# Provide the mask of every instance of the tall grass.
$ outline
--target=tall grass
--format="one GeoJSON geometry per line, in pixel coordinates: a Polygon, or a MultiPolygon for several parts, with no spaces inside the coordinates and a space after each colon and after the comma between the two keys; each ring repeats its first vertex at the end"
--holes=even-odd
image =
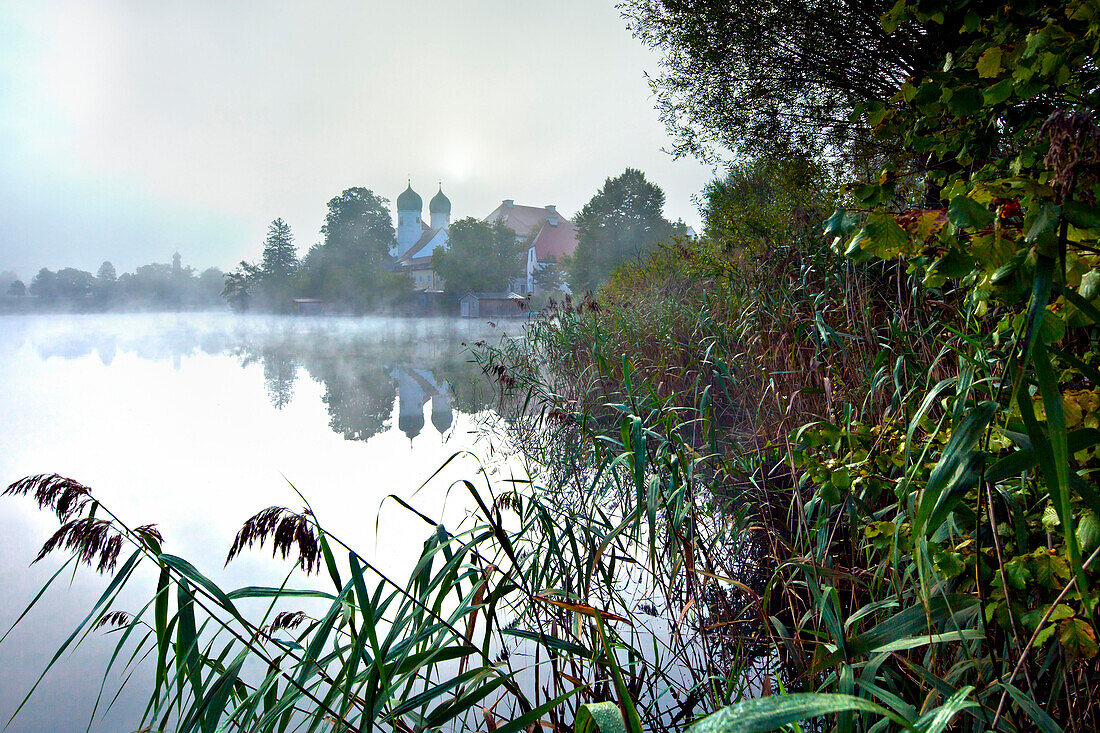
{"type": "Polygon", "coordinates": [[[332,581],[329,591],[280,585],[223,591],[185,560],[164,553],[155,527],[129,528],[77,482],[55,476],[31,477],[7,489],[55,512],[62,525],[42,554],[62,549],[111,578],[104,595],[56,656],[104,623],[121,628],[116,663],[129,671],[148,655],[155,684],[142,725],[183,730],[518,729],[764,731],[1088,731],[1100,729],[1100,647],[1097,643],[1097,558],[1100,554],[1100,205],[1100,128],[1095,119],[1099,14],[1090,2],[979,3],[899,1],[881,20],[884,34],[909,21],[928,27],[956,17],[966,28],[942,68],[905,82],[894,97],[853,110],[912,170],[886,159],[882,172],[845,188],[836,200],[815,194],[814,165],[759,166],[707,191],[736,216],[708,216],[708,238],[677,244],[612,279],[597,297],[563,304],[521,340],[478,352],[483,369],[498,380],[533,481],[495,486],[460,482],[475,512],[451,529],[395,498],[425,522],[424,550],[411,576],[395,581],[325,529],[310,510],[265,509],[246,523],[229,556],[259,544],[332,581]],[[153,564],[159,578],[145,607],[122,615],[114,605],[139,564],[153,564]],[[305,601],[321,601],[320,613],[297,613],[305,601]]]}

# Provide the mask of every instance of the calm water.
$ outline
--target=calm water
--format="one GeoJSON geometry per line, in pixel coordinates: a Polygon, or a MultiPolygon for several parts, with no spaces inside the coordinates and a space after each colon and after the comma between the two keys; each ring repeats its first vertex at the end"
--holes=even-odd
{"type": "MultiPolygon", "coordinates": [[[[0,485],[32,473],[57,472],[91,486],[100,500],[132,526],[155,521],[167,539],[165,550],[186,557],[225,587],[280,583],[287,565],[255,552],[221,568],[232,537],[245,519],[269,504],[300,506],[291,483],[305,495],[326,527],[398,574],[413,560],[429,530],[392,503],[383,505],[378,534],[374,531],[381,501],[398,493],[429,514],[456,523],[466,510],[460,494],[446,491],[452,479],[473,476],[479,464],[464,457],[418,493],[417,488],[454,453],[469,449],[491,465],[496,460],[478,429],[492,418],[487,392],[476,386],[477,371],[461,343],[500,336],[491,326],[464,320],[306,319],[232,316],[227,314],[141,315],[0,317],[0,485]]],[[[55,585],[28,619],[0,647],[0,730],[56,649],[103,590],[103,579],[85,570],[55,585]]],[[[57,528],[56,518],[36,509],[29,498],[0,499],[0,635],[65,558],[60,555],[28,568],[42,542],[57,528]]],[[[96,633],[88,646],[60,661],[9,729],[15,731],[83,730],[100,685],[102,668],[115,640],[96,633]]],[[[93,730],[128,731],[145,688],[135,683],[93,730]]],[[[121,607],[136,610],[144,599],[135,593],[121,607]]],[[[114,679],[107,683],[107,701],[118,687],[114,679]]]]}

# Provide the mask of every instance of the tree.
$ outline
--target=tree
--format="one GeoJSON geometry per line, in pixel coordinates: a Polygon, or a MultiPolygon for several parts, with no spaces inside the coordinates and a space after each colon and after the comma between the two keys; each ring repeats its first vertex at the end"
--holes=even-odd
{"type": "Polygon", "coordinates": [[[225,274],[218,267],[211,267],[202,271],[198,278],[197,287],[197,293],[199,301],[204,305],[213,305],[218,303],[225,285],[225,274]]]}
{"type": "Polygon", "coordinates": [[[55,296],[56,278],[56,274],[47,268],[41,268],[32,281],[30,288],[30,292],[35,296],[41,298],[50,298],[55,296]]]}
{"type": "Polygon", "coordinates": [[[390,250],[397,244],[387,200],[362,187],[348,188],[329,201],[325,224],[322,228],[323,242],[311,248],[302,260],[294,288],[303,295],[321,298],[346,309],[363,312],[377,305],[380,300],[399,295],[412,287],[407,278],[389,270],[390,250]]]}
{"type": "Polygon", "coordinates": [[[774,143],[792,143],[803,149],[839,151],[868,143],[869,125],[859,106],[870,101],[887,102],[906,79],[943,66],[946,52],[959,41],[965,14],[954,8],[940,16],[939,23],[908,17],[901,23],[893,0],[778,0],[769,3],[752,0],[624,0],[620,7],[636,37],[662,54],[661,71],[651,82],[661,117],[675,140],[675,155],[694,155],[708,161],[723,157],[723,148],[738,153],[769,151],[774,143]]]}
{"type": "Polygon", "coordinates": [[[499,220],[489,223],[469,217],[452,223],[448,231],[448,244],[444,250],[436,250],[432,256],[432,267],[444,281],[446,291],[463,294],[469,291],[501,291],[507,289],[511,280],[522,273],[526,244],[517,238],[516,233],[499,220]]]}
{"type": "Polygon", "coordinates": [[[222,296],[235,310],[246,311],[250,306],[254,291],[262,279],[262,270],[259,266],[242,260],[236,269],[226,274],[224,287],[222,291],[222,296]]]}
{"type": "Polygon", "coordinates": [[[324,245],[330,260],[337,260],[344,264],[365,264],[380,267],[388,261],[390,251],[397,243],[387,200],[362,187],[353,187],[346,190],[328,202],[328,213],[321,231],[324,236],[324,245]]]}
{"type": "Polygon", "coordinates": [[[63,268],[57,272],[55,282],[55,294],[61,297],[74,298],[83,298],[91,293],[95,283],[94,276],[89,272],[73,268],[63,268]]]}
{"type": "Polygon", "coordinates": [[[110,261],[104,261],[98,269],[93,285],[94,293],[102,304],[111,299],[118,287],[117,273],[113,265],[110,261]]]}
{"type": "Polygon", "coordinates": [[[684,226],[667,221],[663,215],[665,196],[661,188],[647,181],[641,170],[627,168],[624,173],[613,179],[607,179],[602,187],[575,217],[578,234],[578,244],[574,253],[566,262],[570,287],[579,294],[594,289],[620,264],[638,259],[654,249],[657,243],[686,232],[684,226]]]}
{"type": "Polygon", "coordinates": [[[181,267],[178,276],[176,269],[171,265],[163,263],[151,263],[136,268],[133,274],[125,278],[125,288],[128,296],[135,299],[161,305],[179,306],[181,299],[181,284],[180,277],[183,271],[181,267]]]}
{"type": "Polygon", "coordinates": [[[269,227],[262,256],[261,267],[265,280],[285,281],[293,275],[299,266],[290,226],[280,218],[276,218],[269,227]]]}
{"type": "Polygon", "coordinates": [[[116,269],[110,261],[104,261],[99,268],[96,275],[96,278],[101,281],[107,283],[114,283],[117,279],[116,269]]]}
{"type": "Polygon", "coordinates": [[[550,261],[543,263],[534,270],[532,277],[537,292],[554,291],[560,291],[565,284],[565,276],[566,274],[559,263],[555,261],[550,261]]]}
{"type": "Polygon", "coordinates": [[[761,157],[730,166],[726,175],[707,184],[702,196],[703,235],[729,250],[759,244],[770,247],[789,242],[821,241],[821,223],[833,209],[835,185],[826,174],[825,167],[811,156],[792,152],[784,155],[761,157]]]}
{"type": "Polygon", "coordinates": [[[9,284],[7,291],[8,296],[22,297],[26,295],[26,285],[20,280],[16,279],[9,284]]]}

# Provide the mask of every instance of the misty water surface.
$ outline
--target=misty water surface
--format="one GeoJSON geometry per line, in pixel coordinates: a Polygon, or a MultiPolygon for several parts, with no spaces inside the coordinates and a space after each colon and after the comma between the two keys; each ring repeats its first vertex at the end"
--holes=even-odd
{"type": "MultiPolygon", "coordinates": [[[[405,497],[431,515],[456,523],[467,510],[460,494],[446,491],[452,479],[474,477],[479,465],[473,458],[460,458],[419,493],[416,489],[453,454],[468,449],[499,467],[479,429],[492,420],[487,391],[475,382],[479,373],[461,344],[500,335],[486,324],[453,320],[271,318],[212,314],[142,315],[0,317],[0,481],[4,486],[27,474],[55,472],[77,479],[132,526],[155,522],[166,537],[165,551],[186,557],[225,587],[280,583],[289,565],[254,551],[222,568],[231,539],[245,518],[268,505],[301,506],[290,484],[302,491],[326,527],[399,575],[413,561],[430,529],[392,503],[383,505],[377,537],[375,531],[380,502],[390,493],[405,497]]],[[[0,647],[0,729],[53,653],[105,587],[103,579],[83,569],[55,585],[28,619],[0,647]]],[[[62,554],[28,568],[42,542],[58,527],[55,517],[37,510],[29,498],[0,499],[0,528],[4,549],[0,561],[0,624],[4,632],[37,590],[64,560],[62,554]]],[[[115,639],[98,633],[87,646],[61,660],[9,731],[83,730],[100,684],[103,665],[115,639]]],[[[93,729],[107,731],[131,730],[146,688],[138,682],[93,729]]],[[[120,607],[135,611],[145,599],[135,592],[120,607]]],[[[109,679],[104,706],[118,685],[109,679]]],[[[155,578],[144,584],[151,596],[155,578]]]]}

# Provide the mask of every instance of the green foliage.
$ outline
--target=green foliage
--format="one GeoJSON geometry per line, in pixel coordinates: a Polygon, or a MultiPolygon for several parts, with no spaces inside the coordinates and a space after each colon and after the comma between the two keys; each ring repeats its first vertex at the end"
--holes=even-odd
{"type": "Polygon", "coordinates": [[[640,170],[628,168],[616,178],[610,178],[574,218],[578,233],[578,243],[575,252],[565,262],[571,289],[579,293],[593,290],[617,267],[625,263],[639,261],[654,250],[659,242],[668,242],[675,235],[684,233],[683,224],[671,224],[663,216],[665,197],[662,189],[648,181],[640,170]]]}
{"type": "Polygon", "coordinates": [[[303,259],[295,283],[296,292],[302,296],[320,298],[341,310],[348,310],[361,313],[376,308],[388,299],[396,297],[412,288],[406,275],[390,271],[381,265],[351,256],[346,252],[323,244],[312,247],[303,259]]]}
{"type": "Polygon", "coordinates": [[[362,264],[372,267],[380,267],[388,261],[390,251],[397,245],[387,200],[362,187],[353,187],[346,190],[329,201],[325,223],[322,227],[326,260],[334,264],[362,264]]]}
{"type": "Polygon", "coordinates": [[[262,256],[261,269],[265,278],[276,282],[288,280],[296,271],[298,267],[298,262],[293,240],[293,235],[289,225],[280,218],[271,222],[265,242],[262,256]]]}
{"type": "Polygon", "coordinates": [[[845,152],[848,165],[858,165],[860,150],[869,146],[867,121],[849,114],[859,105],[888,100],[907,77],[940,68],[953,42],[952,32],[963,16],[946,12],[937,21],[900,14],[893,0],[851,0],[840,4],[821,0],[784,0],[762,4],[749,0],[691,3],[662,0],[628,0],[620,5],[635,35],[662,55],[661,68],[651,81],[662,119],[675,139],[674,152],[713,161],[729,154],[769,154],[792,143],[803,149],[845,152]]]}
{"type": "Polygon", "coordinates": [[[260,264],[242,261],[235,271],[227,275],[223,295],[235,310],[257,309],[272,312],[289,312],[294,297],[320,298],[329,307],[340,311],[362,313],[376,308],[388,300],[400,297],[411,289],[407,277],[389,270],[391,249],[396,243],[387,201],[366,188],[356,187],[347,189],[329,201],[325,223],[322,227],[324,242],[313,246],[299,263],[290,228],[282,219],[275,219],[269,227],[260,264]]]}
{"type": "Polygon", "coordinates": [[[98,270],[96,276],[97,280],[107,283],[114,283],[117,279],[117,274],[114,265],[109,261],[104,261],[98,270]]]}
{"type": "Polygon", "coordinates": [[[534,272],[532,277],[535,287],[537,293],[548,292],[561,291],[566,282],[566,274],[560,263],[553,261],[543,263],[534,272]]]}
{"type": "Polygon", "coordinates": [[[527,245],[500,220],[489,223],[470,217],[452,223],[448,230],[447,248],[432,253],[432,267],[443,280],[447,291],[462,294],[472,291],[498,292],[507,290],[511,281],[522,274],[527,245]]]}
{"type": "Polygon", "coordinates": [[[711,182],[704,188],[702,201],[703,235],[728,247],[742,247],[761,243],[771,247],[791,241],[804,241],[816,237],[825,212],[832,209],[834,203],[828,193],[832,188],[821,163],[805,155],[787,151],[783,155],[730,166],[725,177],[711,182]]]}
{"type": "MultiPolygon", "coordinates": [[[[1100,14],[1094,2],[899,1],[890,5],[800,5],[802,16],[768,7],[632,3],[649,30],[688,48],[669,68],[701,80],[705,94],[686,76],[665,103],[726,137],[743,108],[767,122],[839,109],[895,162],[846,187],[821,239],[810,235],[800,212],[827,203],[813,193],[822,173],[807,159],[748,161],[704,193],[709,238],[655,248],[662,196],[637,170],[608,183],[578,217],[582,248],[568,265],[579,286],[612,274],[596,299],[563,303],[521,339],[478,354],[516,409],[511,424],[517,447],[540,471],[538,485],[496,496],[463,482],[479,513],[454,534],[421,513],[433,532],[408,583],[392,583],[353,551],[342,565],[314,515],[275,508],[250,520],[235,548],[281,536],[304,570],[327,569],[334,583],[321,614],[279,643],[233,605],[240,597],[295,598],[297,591],[248,588],[226,593],[140,530],[127,530],[84,492],[53,476],[13,484],[70,521],[56,538],[104,569],[104,531],[124,533],[162,577],[148,624],[155,632],[138,650],[159,654],[153,718],[270,731],[286,719],[417,730],[474,727],[469,712],[498,697],[508,712],[481,711],[486,727],[510,733],[548,716],[547,725],[613,731],[666,727],[658,700],[682,700],[672,723],[724,730],[769,730],[802,724],[836,731],[1052,731],[1100,728],[1096,587],[1100,581],[1100,307],[1100,128],[1096,121],[1100,14]],[[189,598],[203,599],[211,636],[235,638],[193,656],[189,598]],[[793,52],[807,75],[777,92],[756,72],[795,67],[763,62],[793,52]],[[542,693],[523,688],[512,659],[552,660],[542,693]],[[673,631],[648,650],[642,602],[673,631]],[[505,637],[534,645],[531,654],[493,658],[505,637]],[[836,90],[835,107],[809,106],[807,94],[836,90]],[[798,23],[800,34],[772,50],[777,30],[798,23]],[[268,670],[260,681],[240,674],[248,657],[268,670]],[[703,118],[689,104],[713,106],[703,118]]],[[[104,618],[138,560],[125,562],[86,624],[104,618]]]]}
{"type": "Polygon", "coordinates": [[[262,281],[263,275],[262,269],[257,265],[242,260],[236,269],[225,275],[225,284],[221,296],[226,299],[235,310],[245,311],[250,308],[253,296],[262,281]]]}
{"type": "MultiPolygon", "coordinates": [[[[1096,728],[1098,533],[1100,445],[1100,311],[1095,304],[1100,284],[1100,128],[1092,116],[1100,83],[1095,58],[1100,21],[1093,3],[900,3],[883,18],[884,28],[944,26],[945,56],[882,100],[856,109],[883,147],[895,146],[927,162],[913,169],[891,166],[842,190],[844,206],[826,221],[824,243],[802,233],[791,196],[769,212],[758,181],[782,181],[783,164],[757,162],[710,186],[703,205],[711,241],[670,247],[612,277],[594,302],[564,307],[537,337],[539,354],[562,380],[554,385],[558,407],[609,439],[618,435],[614,406],[643,398],[700,427],[685,434],[698,451],[718,456],[719,494],[748,496],[759,521],[775,539],[766,556],[776,562],[762,598],[770,615],[757,636],[808,697],[745,702],[769,710],[828,703],[830,695],[849,695],[899,714],[917,729],[1047,730],[1096,728]],[[925,179],[925,205],[913,207],[914,176],[925,179]]],[[[826,725],[849,730],[883,729],[882,719],[835,707],[826,725]]],[[[739,708],[729,727],[747,718],[739,708]]]]}

